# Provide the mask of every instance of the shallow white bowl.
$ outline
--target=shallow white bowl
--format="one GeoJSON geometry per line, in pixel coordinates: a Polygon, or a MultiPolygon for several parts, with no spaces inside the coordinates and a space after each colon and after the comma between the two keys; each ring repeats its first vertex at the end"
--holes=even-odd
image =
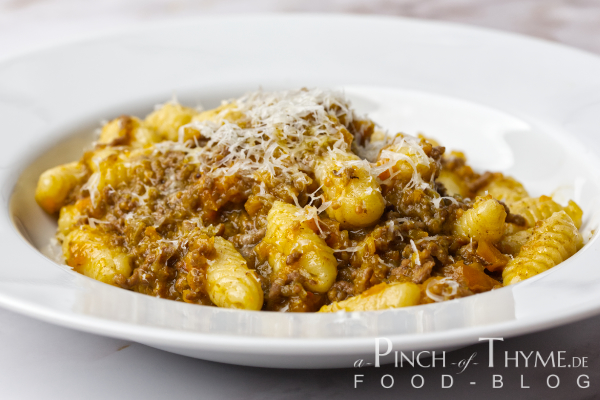
{"type": "Polygon", "coordinates": [[[533,195],[554,194],[559,199],[574,198],[585,210],[585,232],[598,228],[598,199],[600,191],[600,58],[562,46],[513,35],[446,24],[391,18],[336,16],[257,16],[249,17],[213,17],[172,24],[154,25],[140,30],[58,47],[0,63],[0,118],[5,145],[0,146],[0,250],[5,260],[0,264],[0,305],[39,319],[85,331],[127,339],[188,356],[243,365],[304,368],[351,367],[356,359],[373,362],[376,337],[390,338],[396,351],[448,349],[476,342],[481,337],[508,337],[551,327],[600,312],[600,269],[596,262],[600,249],[597,237],[593,237],[582,251],[556,268],[517,285],[462,299],[436,304],[376,312],[309,315],[238,311],[190,305],[146,296],[102,284],[55,263],[41,253],[55,229],[55,221],[41,211],[32,198],[37,177],[46,168],[79,158],[101,120],[127,113],[144,114],[176,93],[183,104],[213,106],[221,99],[237,96],[248,90],[296,88],[301,86],[342,87],[358,109],[392,131],[422,132],[450,148],[464,150],[476,168],[505,171],[523,181],[533,195]]]}

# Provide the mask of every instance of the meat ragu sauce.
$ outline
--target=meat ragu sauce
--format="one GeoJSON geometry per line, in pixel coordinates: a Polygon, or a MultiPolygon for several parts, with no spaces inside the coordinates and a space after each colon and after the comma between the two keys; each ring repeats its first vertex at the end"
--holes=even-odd
{"type": "Polygon", "coordinates": [[[304,90],[273,93],[255,92],[203,113],[169,102],[142,120],[125,115],[105,124],[96,145],[77,162],[53,168],[41,175],[35,199],[50,214],[60,211],[58,237],[66,263],[81,273],[110,284],[149,295],[196,304],[247,309],[296,312],[372,310],[444,301],[487,291],[527,278],[562,261],[580,248],[581,209],[572,201],[565,208],[547,197],[530,198],[520,183],[499,173],[476,174],[460,152],[448,154],[433,140],[405,135],[387,136],[370,120],[358,117],[343,96],[332,91],[304,90]],[[565,250],[545,264],[526,259],[526,251],[540,245],[565,250]]]}

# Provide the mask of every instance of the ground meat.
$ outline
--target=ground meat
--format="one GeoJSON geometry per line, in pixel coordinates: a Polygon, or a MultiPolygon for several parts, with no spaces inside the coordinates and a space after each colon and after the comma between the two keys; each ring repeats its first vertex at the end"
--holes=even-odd
{"type": "Polygon", "coordinates": [[[411,265],[410,260],[404,259],[399,267],[391,269],[390,274],[390,281],[406,281],[408,280],[418,284],[422,283],[431,276],[431,272],[436,263],[432,260],[429,260],[416,265],[411,265]]]}
{"type": "Polygon", "coordinates": [[[267,292],[266,310],[275,311],[304,312],[312,312],[316,311],[324,304],[326,297],[320,294],[310,292],[305,289],[303,285],[306,279],[303,275],[296,271],[287,274],[286,279],[274,279],[270,287],[267,292]]]}
{"type": "MultiPolygon", "coordinates": [[[[277,200],[300,206],[340,208],[341,204],[334,199],[328,204],[316,178],[314,164],[331,143],[324,142],[302,155],[277,149],[271,156],[293,164],[298,161],[294,157],[305,157],[294,172],[293,179],[280,177],[283,164],[245,174],[239,172],[213,173],[211,165],[200,166],[187,152],[191,149],[175,145],[144,151],[128,148],[136,122],[125,117],[120,126],[127,133],[83,156],[88,178],[93,175],[93,158],[98,151],[111,151],[114,165],[103,179],[112,182],[96,192],[90,186],[79,184],[70,192],[66,203],[76,205],[82,216],[74,226],[94,225],[110,238],[109,243],[113,246],[126,249],[132,260],[133,273],[127,278],[121,275],[115,278],[115,285],[154,296],[198,304],[213,305],[207,293],[208,259],[214,256],[214,235],[228,239],[259,277],[265,300],[263,309],[273,311],[314,312],[326,304],[355,296],[378,284],[404,281],[424,285],[440,277],[477,275],[481,283],[476,289],[493,287],[493,278],[468,266],[486,266],[477,255],[477,242],[454,235],[454,226],[459,217],[472,206],[471,201],[457,196],[447,200],[448,193],[442,184],[435,181],[442,167],[456,174],[465,184],[471,196],[489,182],[494,174],[475,174],[461,155],[444,156],[445,149],[422,139],[419,145],[429,161],[423,184],[393,181],[379,185],[385,204],[385,212],[375,225],[348,230],[324,211],[311,220],[315,231],[334,252],[338,270],[335,283],[323,294],[308,290],[316,279],[297,267],[303,255],[300,251],[290,250],[277,268],[269,264],[269,252],[255,249],[267,233],[267,214],[277,200]],[[123,162],[114,161],[127,152],[123,162]]],[[[339,141],[363,145],[375,136],[375,123],[340,113],[337,117],[341,124],[339,141]]],[[[360,177],[358,165],[348,165],[332,171],[345,185],[360,177]]],[[[448,296],[442,284],[434,282],[431,290],[447,297],[468,295],[473,291],[465,284],[448,296]]],[[[231,146],[214,155],[213,164],[225,163],[235,152],[231,146]]],[[[508,206],[506,222],[521,226],[525,225],[524,217],[510,213],[508,206]]],[[[208,139],[199,134],[192,146],[205,146],[208,139]]],[[[356,204],[355,214],[365,213],[366,206],[356,204]]],[[[372,178],[385,182],[387,178],[373,174],[372,178]]]]}
{"type": "Polygon", "coordinates": [[[348,297],[354,296],[354,289],[353,285],[349,282],[345,281],[339,281],[334,283],[332,287],[329,290],[327,294],[328,300],[331,302],[336,301],[340,301],[344,300],[348,297]]]}

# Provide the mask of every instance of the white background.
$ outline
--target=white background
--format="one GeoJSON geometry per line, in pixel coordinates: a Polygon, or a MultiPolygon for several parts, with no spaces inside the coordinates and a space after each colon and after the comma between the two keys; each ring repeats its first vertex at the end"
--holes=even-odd
{"type": "MultiPolygon", "coordinates": [[[[201,361],[167,353],[134,343],[101,337],[58,327],[34,320],[0,309],[0,399],[103,399],[107,398],[146,399],[277,399],[281,398],[296,399],[324,398],[331,399],[466,397],[484,396],[488,399],[517,397],[522,398],[574,399],[595,398],[600,392],[600,316],[543,332],[506,340],[496,345],[495,368],[488,368],[488,344],[472,346],[446,355],[446,368],[402,368],[319,370],[275,370],[234,366],[201,361]],[[550,351],[566,351],[566,357],[588,357],[588,369],[542,368],[504,366],[505,353],[540,351],[546,358],[550,351]],[[451,364],[470,357],[477,352],[474,362],[461,375],[457,366],[451,364]],[[421,374],[426,381],[423,389],[412,389],[410,381],[414,374],[421,374]],[[379,379],[387,373],[395,378],[395,387],[383,390],[379,379]],[[448,389],[441,389],[441,374],[454,375],[454,386],[448,389]],[[548,389],[545,379],[552,374],[559,376],[560,386],[556,389],[548,389]],[[580,374],[589,375],[590,388],[582,389],[575,384],[580,374]],[[492,389],[492,374],[503,375],[504,388],[492,389]],[[364,374],[363,382],[354,390],[354,374],[364,374]],[[531,388],[521,388],[521,374],[524,385],[531,388]]],[[[0,59],[62,42],[80,39],[159,20],[183,18],[210,13],[285,12],[332,12],[389,14],[473,24],[537,36],[600,53],[600,1],[596,0],[346,0],[259,0],[255,1],[233,0],[126,1],[112,0],[0,0],[0,59]]]]}

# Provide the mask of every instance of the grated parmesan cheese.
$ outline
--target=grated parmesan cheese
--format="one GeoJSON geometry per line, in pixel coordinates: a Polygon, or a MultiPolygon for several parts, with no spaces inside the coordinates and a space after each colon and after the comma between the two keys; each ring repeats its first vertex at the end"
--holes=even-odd
{"type": "Polygon", "coordinates": [[[419,252],[414,241],[411,239],[410,238],[410,243],[412,248],[415,255],[416,260],[416,264],[420,266],[421,264],[420,255],[419,257],[419,252]]]}
{"type": "Polygon", "coordinates": [[[426,288],[426,295],[430,298],[436,302],[440,302],[445,300],[445,297],[436,294],[431,291],[431,287],[434,285],[443,284],[447,285],[442,292],[445,296],[449,297],[454,295],[458,293],[459,283],[449,278],[446,277],[438,280],[433,279],[429,282],[426,288]],[[446,293],[446,288],[450,287],[451,289],[449,293],[446,293]]]}
{"type": "Polygon", "coordinates": [[[440,197],[432,199],[431,201],[434,205],[436,208],[440,208],[440,204],[443,199],[447,199],[451,201],[453,204],[458,205],[459,205],[458,201],[453,197],[449,196],[442,196],[444,197],[440,197]]]}

